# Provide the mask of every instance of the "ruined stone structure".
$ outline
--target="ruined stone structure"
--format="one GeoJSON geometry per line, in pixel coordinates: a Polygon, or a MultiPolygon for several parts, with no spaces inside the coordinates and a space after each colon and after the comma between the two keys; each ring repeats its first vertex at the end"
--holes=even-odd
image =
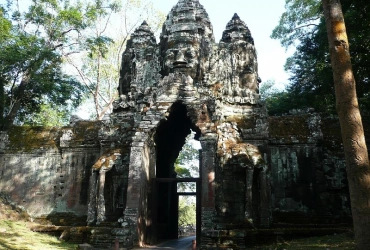
{"type": "Polygon", "coordinates": [[[235,14],[227,25],[220,42],[216,45],[208,14],[198,0],[179,0],[167,17],[158,44],[147,23],[143,22],[132,35],[123,54],[118,91],[121,98],[114,103],[114,110],[109,119],[99,122],[81,121],[61,129],[14,128],[0,135],[0,191],[7,193],[35,217],[48,217],[53,223],[87,227],[72,235],[84,234],[84,240],[94,245],[105,246],[116,239],[125,247],[155,242],[160,239],[176,238],[178,205],[177,181],[195,182],[197,186],[197,236],[200,249],[245,249],[250,236],[248,232],[262,228],[305,226],[345,222],[350,214],[344,163],[338,129],[331,128],[335,123],[323,119],[313,112],[292,114],[284,117],[268,117],[266,109],[260,98],[257,55],[252,36],[246,24],[235,14]],[[183,180],[175,177],[174,164],[187,136],[195,131],[195,139],[200,140],[200,177],[183,180]]]}

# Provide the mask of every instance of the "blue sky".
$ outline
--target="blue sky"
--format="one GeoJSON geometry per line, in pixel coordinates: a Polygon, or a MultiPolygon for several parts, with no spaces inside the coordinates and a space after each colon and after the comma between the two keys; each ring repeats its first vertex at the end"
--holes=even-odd
{"type": "MultiPolygon", "coordinates": [[[[284,66],[287,56],[291,54],[291,51],[286,52],[285,48],[281,47],[279,41],[270,38],[271,32],[278,23],[280,17],[285,9],[285,0],[228,0],[224,1],[208,0],[199,0],[206,10],[209,16],[213,26],[216,43],[220,40],[222,33],[234,14],[237,13],[240,17],[248,26],[254,39],[258,55],[259,70],[259,74],[263,82],[271,79],[275,80],[278,87],[282,88],[287,82],[288,75],[284,70],[284,66]]],[[[153,0],[155,7],[167,14],[179,0],[153,0]]]]}

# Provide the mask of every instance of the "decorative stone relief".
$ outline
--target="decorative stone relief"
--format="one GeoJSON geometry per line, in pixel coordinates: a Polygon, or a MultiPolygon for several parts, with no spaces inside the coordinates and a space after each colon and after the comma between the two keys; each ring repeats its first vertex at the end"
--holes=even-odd
{"type": "Polygon", "coordinates": [[[104,192],[106,177],[106,172],[110,171],[120,157],[121,155],[120,150],[110,150],[102,155],[92,167],[92,174],[90,178],[89,192],[89,196],[88,213],[87,222],[89,225],[95,223],[99,225],[102,221],[103,223],[106,219],[105,208],[105,199],[104,192]]]}

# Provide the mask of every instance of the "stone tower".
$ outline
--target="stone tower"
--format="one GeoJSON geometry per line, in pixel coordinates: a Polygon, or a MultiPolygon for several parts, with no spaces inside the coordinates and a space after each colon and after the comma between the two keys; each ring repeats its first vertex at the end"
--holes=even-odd
{"type": "MultiPolygon", "coordinates": [[[[268,170],[264,160],[264,151],[266,147],[268,132],[266,109],[260,100],[257,57],[253,39],[247,25],[235,14],[227,25],[219,44],[215,44],[212,26],[207,13],[198,0],[179,0],[168,15],[163,27],[158,45],[147,23],[143,22],[132,35],[122,56],[119,86],[120,100],[114,103],[114,112],[104,134],[108,155],[118,155],[109,167],[93,179],[97,180],[94,185],[105,186],[105,171],[111,171],[113,164],[118,169],[127,169],[128,175],[124,176],[117,171],[109,177],[115,181],[110,181],[112,193],[117,193],[120,186],[127,193],[126,200],[122,202],[124,215],[120,220],[123,226],[135,233],[132,237],[134,245],[144,241],[155,242],[158,238],[177,238],[177,216],[178,198],[174,168],[174,163],[180,152],[187,136],[193,131],[202,148],[200,154],[200,178],[189,180],[197,183],[198,242],[203,246],[211,245],[221,238],[214,235],[215,230],[235,230],[234,243],[240,247],[244,246],[244,229],[270,225],[270,215],[268,170]]],[[[107,209],[98,209],[109,200],[118,204],[113,196],[94,200],[89,213],[89,222],[104,222],[108,217],[107,209]]],[[[118,214],[117,208],[112,207],[111,218],[118,214]]]]}

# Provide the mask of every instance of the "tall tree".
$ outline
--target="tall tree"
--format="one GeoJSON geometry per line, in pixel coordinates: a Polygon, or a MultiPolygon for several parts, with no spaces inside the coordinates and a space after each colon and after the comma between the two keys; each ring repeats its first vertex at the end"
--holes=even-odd
{"type": "Polygon", "coordinates": [[[271,38],[275,39],[279,39],[282,45],[286,48],[293,45],[303,37],[306,37],[307,34],[312,32],[316,26],[321,16],[320,7],[320,0],[286,0],[285,8],[286,10],[280,18],[279,23],[274,29],[271,34],[271,38]]]}
{"type": "MultiPolygon", "coordinates": [[[[5,43],[10,36],[11,27],[12,27],[11,23],[5,16],[4,10],[1,6],[0,9],[0,44],[5,43]]],[[[5,103],[5,93],[6,77],[3,72],[0,72],[0,125],[4,123],[4,116],[3,118],[5,103]]]]}
{"type": "MultiPolygon", "coordinates": [[[[153,3],[149,0],[124,0],[122,8],[113,9],[109,12],[103,13],[99,12],[97,20],[91,28],[86,30],[86,35],[91,37],[87,46],[87,54],[82,60],[81,64],[70,61],[78,73],[79,78],[89,89],[85,104],[94,106],[94,113],[90,114],[94,119],[101,120],[105,114],[111,111],[113,101],[117,98],[118,92],[116,91],[121,63],[121,56],[127,41],[134,30],[143,20],[147,20],[154,31],[158,30],[159,26],[164,20],[164,15],[153,7],[153,3]]],[[[111,2],[110,0],[103,0],[107,4],[111,2]]]]}
{"type": "MultiPolygon", "coordinates": [[[[273,32],[272,37],[280,40],[283,46],[287,47],[292,44],[296,45],[296,52],[287,61],[285,67],[291,76],[289,84],[287,87],[287,94],[295,108],[314,107],[318,112],[335,113],[334,86],[330,83],[334,82],[330,64],[330,59],[325,22],[323,14],[320,0],[301,1],[295,0],[287,0],[286,11],[282,16],[278,25],[273,32]]],[[[370,29],[367,28],[370,24],[370,2],[365,0],[342,0],[342,8],[346,22],[347,30],[351,47],[351,54],[354,59],[352,64],[355,74],[357,94],[362,114],[368,115],[370,108],[370,101],[368,97],[370,93],[370,59],[368,55],[370,52],[370,29]]]]}
{"type": "MultiPolygon", "coordinates": [[[[48,105],[54,109],[64,109],[60,107],[76,107],[81,101],[81,97],[85,90],[84,86],[72,76],[66,73],[64,66],[66,57],[84,50],[91,38],[82,36],[83,31],[92,26],[97,18],[97,13],[105,13],[106,8],[113,8],[114,6],[103,6],[101,0],[96,0],[88,4],[79,1],[59,0],[32,0],[27,11],[22,12],[19,0],[15,1],[8,1],[7,5],[2,7],[6,12],[12,22],[11,35],[6,41],[0,44],[0,71],[2,78],[2,90],[5,101],[4,109],[1,114],[2,120],[1,129],[6,129],[15,122],[22,122],[32,119],[32,115],[39,112],[48,105]]],[[[105,41],[103,38],[99,37],[100,41],[105,41]]]]}
{"type": "Polygon", "coordinates": [[[339,0],[322,0],[327,30],[329,44],[331,63],[333,71],[336,101],[336,106],[341,126],[341,131],[345,155],[346,163],[347,176],[349,184],[352,212],[357,249],[363,250],[369,249],[370,243],[370,169],[368,154],[356,92],[355,79],[353,74],[348,41],[342,8],[339,0]]]}
{"type": "Polygon", "coordinates": [[[196,225],[196,204],[194,200],[192,197],[186,196],[180,196],[179,199],[178,221],[180,227],[184,227],[190,225],[196,225]]]}
{"type": "MultiPolygon", "coordinates": [[[[89,27],[83,32],[83,36],[86,37],[85,47],[86,51],[82,57],[82,63],[76,62],[76,58],[70,56],[67,58],[69,63],[75,68],[81,81],[88,88],[88,94],[92,97],[97,120],[101,120],[105,113],[110,107],[115,98],[112,96],[112,89],[110,85],[108,91],[103,91],[104,80],[108,79],[110,80],[118,73],[108,70],[110,73],[106,73],[107,67],[103,67],[108,64],[106,60],[107,55],[111,49],[111,45],[115,42],[107,35],[107,31],[113,24],[111,21],[113,14],[118,12],[121,7],[119,2],[115,0],[91,0],[88,4],[90,8],[89,14],[94,20],[89,27]]],[[[79,59],[81,59],[81,55],[79,55],[79,59]]],[[[111,85],[111,81],[107,84],[111,85]]]]}

